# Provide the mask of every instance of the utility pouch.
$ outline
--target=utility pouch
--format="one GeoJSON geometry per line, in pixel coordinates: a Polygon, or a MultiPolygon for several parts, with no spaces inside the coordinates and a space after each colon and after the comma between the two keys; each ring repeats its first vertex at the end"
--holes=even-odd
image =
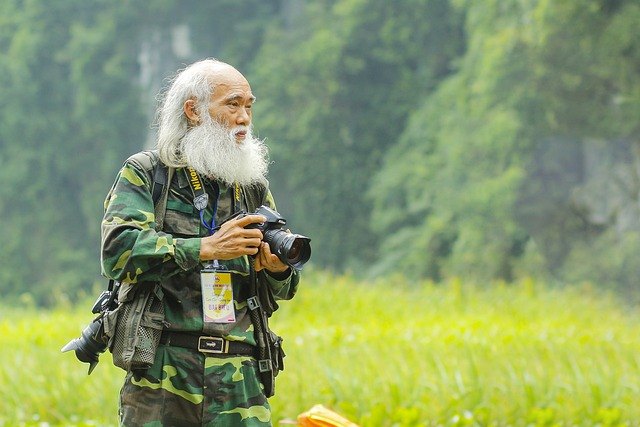
{"type": "Polygon", "coordinates": [[[282,347],[282,343],[283,339],[271,331],[269,331],[271,337],[270,341],[271,353],[271,358],[274,370],[274,377],[277,376],[280,371],[284,370],[284,358],[286,355],[282,347]]]}
{"type": "Polygon", "coordinates": [[[108,315],[114,317],[105,322],[110,326],[104,328],[115,332],[111,334],[110,348],[115,365],[127,371],[146,369],[153,365],[163,328],[165,318],[163,300],[163,291],[158,283],[141,283],[139,284],[122,284],[118,296],[119,307],[108,315]]]}

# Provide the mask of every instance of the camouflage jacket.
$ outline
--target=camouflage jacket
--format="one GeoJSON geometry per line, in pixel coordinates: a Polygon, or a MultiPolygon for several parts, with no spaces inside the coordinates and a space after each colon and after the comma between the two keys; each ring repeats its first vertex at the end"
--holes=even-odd
{"type": "MultiPolygon", "coordinates": [[[[131,157],[125,162],[105,200],[105,212],[102,224],[101,263],[103,276],[125,283],[159,282],[163,287],[166,329],[175,331],[200,332],[256,345],[246,302],[249,285],[249,262],[246,256],[227,261],[219,261],[231,271],[236,318],[236,322],[231,324],[215,324],[203,322],[200,274],[203,266],[199,259],[201,238],[208,235],[209,231],[203,226],[199,214],[193,203],[194,194],[189,183],[187,170],[183,168],[175,169],[168,193],[163,229],[157,232],[152,195],[153,169],[158,161],[156,152],[151,152],[150,162],[140,162],[140,153],[131,157]]],[[[233,190],[222,183],[204,178],[204,187],[209,196],[209,204],[204,213],[204,219],[210,224],[217,195],[217,209],[215,213],[215,221],[218,225],[233,213],[233,190]]],[[[285,280],[278,280],[263,270],[257,273],[259,286],[268,286],[275,299],[291,299],[296,292],[300,273],[292,269],[292,273],[285,280]]],[[[275,204],[266,184],[242,189],[241,208],[252,213],[261,203],[275,209],[275,204]]]]}

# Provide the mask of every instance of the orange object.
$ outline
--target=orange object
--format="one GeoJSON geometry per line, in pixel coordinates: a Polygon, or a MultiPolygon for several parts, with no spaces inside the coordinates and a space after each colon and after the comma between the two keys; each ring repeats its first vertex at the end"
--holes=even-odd
{"type": "Polygon", "coordinates": [[[301,414],[297,417],[298,425],[302,427],[358,427],[358,425],[352,422],[333,411],[320,404],[317,404],[307,411],[301,414]]]}

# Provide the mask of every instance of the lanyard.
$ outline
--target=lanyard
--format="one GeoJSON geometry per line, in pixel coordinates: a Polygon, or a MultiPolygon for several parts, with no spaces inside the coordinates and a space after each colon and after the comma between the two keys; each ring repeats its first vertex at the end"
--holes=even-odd
{"type": "MultiPolygon", "coordinates": [[[[217,205],[219,194],[219,188],[217,184],[214,184],[215,192],[215,199],[213,203],[213,212],[211,222],[207,223],[204,218],[204,213],[207,206],[209,198],[208,195],[204,189],[203,181],[195,170],[191,167],[187,167],[188,180],[194,197],[193,202],[194,205],[199,212],[202,225],[208,230],[211,236],[216,230],[215,218],[217,210],[217,205]]],[[[232,204],[233,213],[238,212],[240,209],[242,194],[241,188],[239,184],[235,182],[234,186],[230,187],[230,191],[233,203],[232,204]]]]}

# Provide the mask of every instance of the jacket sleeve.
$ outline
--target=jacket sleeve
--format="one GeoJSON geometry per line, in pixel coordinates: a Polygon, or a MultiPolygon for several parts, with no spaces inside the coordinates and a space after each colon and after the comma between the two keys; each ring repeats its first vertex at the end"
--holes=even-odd
{"type": "MultiPolygon", "coordinates": [[[[290,267],[288,277],[282,278],[275,274],[271,274],[264,270],[261,270],[258,275],[259,280],[270,287],[273,295],[276,300],[288,300],[293,298],[297,291],[300,278],[300,271],[290,267]]],[[[268,187],[263,197],[262,204],[272,209],[277,211],[274,199],[268,187]]]]}
{"type": "Polygon", "coordinates": [[[105,201],[105,212],[101,228],[102,237],[101,248],[101,265],[103,276],[126,283],[137,283],[143,281],[156,281],[193,268],[199,264],[200,238],[175,238],[167,233],[156,231],[156,222],[150,184],[151,178],[142,170],[127,161],[120,171],[105,201]]]}

